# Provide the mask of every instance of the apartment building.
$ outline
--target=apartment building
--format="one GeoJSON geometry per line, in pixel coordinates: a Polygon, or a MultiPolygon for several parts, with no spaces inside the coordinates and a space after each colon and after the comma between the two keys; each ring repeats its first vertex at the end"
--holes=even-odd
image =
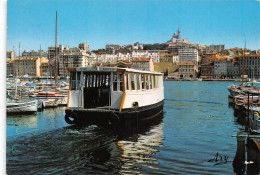
{"type": "Polygon", "coordinates": [[[198,65],[196,63],[192,62],[182,62],[180,63],[179,64],[179,78],[195,78],[197,75],[198,69],[198,65]]]}
{"type": "Polygon", "coordinates": [[[18,76],[19,74],[19,69],[20,71],[20,76],[28,75],[31,76],[41,76],[40,66],[44,63],[48,63],[48,61],[47,57],[25,57],[21,59],[15,59],[13,65],[13,74],[14,76],[18,76]],[[20,61],[20,65],[19,67],[19,63],[20,61]]]}
{"type": "Polygon", "coordinates": [[[207,62],[209,63],[201,64],[200,67],[201,71],[201,75],[200,77],[204,79],[210,79],[215,77],[214,70],[214,62],[207,62]]]}
{"type": "Polygon", "coordinates": [[[87,52],[89,52],[89,44],[87,43],[80,43],[78,46],[78,48],[87,52]]]}
{"type": "Polygon", "coordinates": [[[226,58],[219,58],[221,59],[216,59],[214,62],[214,73],[217,79],[218,78],[222,78],[227,76],[227,65],[228,63],[226,58]]]}
{"type": "Polygon", "coordinates": [[[106,47],[106,53],[109,54],[115,54],[117,50],[121,49],[121,46],[120,45],[112,44],[107,44],[106,47]]]}
{"type": "Polygon", "coordinates": [[[13,74],[13,70],[14,72],[13,68],[14,60],[7,60],[6,63],[6,75],[8,76],[12,76],[13,74]]]}
{"type": "Polygon", "coordinates": [[[22,52],[22,57],[48,57],[48,51],[40,50],[37,51],[33,50],[29,51],[25,50],[22,52]]]}
{"type": "Polygon", "coordinates": [[[214,62],[216,58],[216,55],[218,54],[214,53],[204,53],[201,57],[201,64],[205,64],[214,62]]]}
{"type": "Polygon", "coordinates": [[[196,49],[183,49],[179,50],[179,61],[180,63],[185,62],[187,63],[188,62],[198,63],[199,59],[198,54],[198,50],[196,49]]]}
{"type": "Polygon", "coordinates": [[[152,59],[154,63],[159,63],[160,59],[160,53],[158,53],[162,50],[133,50],[132,53],[132,58],[150,58],[152,59]]]}
{"type": "Polygon", "coordinates": [[[260,79],[260,54],[255,54],[257,55],[244,55],[246,56],[240,55],[235,57],[234,59],[239,62],[239,69],[240,76],[242,73],[242,68],[244,63],[244,74],[246,75],[250,78],[260,79]]]}
{"type": "Polygon", "coordinates": [[[179,63],[179,58],[178,54],[173,53],[167,54],[169,53],[163,53],[165,54],[160,54],[160,63],[175,63],[175,64],[179,63]]]}
{"type": "Polygon", "coordinates": [[[216,50],[220,52],[224,50],[225,50],[225,45],[210,45],[209,48],[209,50],[216,50]]]}
{"type": "Polygon", "coordinates": [[[74,48],[64,49],[63,52],[59,53],[58,58],[58,68],[59,76],[60,76],[64,77],[69,76],[69,72],[68,72],[67,68],[72,67],[81,67],[88,66],[89,64],[89,56],[91,55],[84,50],[80,50],[82,49],[76,47],[74,48]]]}
{"type": "Polygon", "coordinates": [[[151,58],[134,58],[132,61],[132,68],[135,69],[147,71],[154,71],[154,66],[153,62],[151,58]]]}
{"type": "Polygon", "coordinates": [[[6,60],[15,60],[16,59],[16,55],[15,51],[6,51],[6,60]]]}

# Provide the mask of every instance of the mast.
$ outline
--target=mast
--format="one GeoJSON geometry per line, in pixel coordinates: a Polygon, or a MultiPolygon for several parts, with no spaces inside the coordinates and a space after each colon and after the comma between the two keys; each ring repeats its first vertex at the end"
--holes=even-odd
{"type": "Polygon", "coordinates": [[[245,47],[243,51],[243,55],[242,64],[242,86],[244,86],[244,73],[245,69],[244,71],[245,67],[245,62],[244,64],[245,60],[245,52],[246,44],[246,40],[245,43],[245,47]]]}
{"type": "Polygon", "coordinates": [[[18,73],[18,78],[20,78],[20,41],[19,43],[19,60],[18,73]]]}
{"type": "Polygon", "coordinates": [[[41,49],[41,43],[40,45],[40,78],[42,75],[42,61],[41,58],[42,60],[41,49]]]}
{"type": "Polygon", "coordinates": [[[56,13],[56,24],[55,39],[55,90],[56,92],[57,82],[57,10],[56,13]]]}

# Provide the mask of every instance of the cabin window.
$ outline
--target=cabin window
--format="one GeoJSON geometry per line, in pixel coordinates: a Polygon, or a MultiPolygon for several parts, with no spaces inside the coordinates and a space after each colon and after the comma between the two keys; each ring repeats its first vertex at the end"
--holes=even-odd
{"type": "Polygon", "coordinates": [[[109,86],[110,79],[110,75],[108,74],[100,74],[87,73],[83,74],[85,75],[85,83],[84,81],[85,87],[105,87],[109,86]]]}
{"type": "Polygon", "coordinates": [[[130,76],[131,74],[131,89],[133,90],[137,89],[135,87],[135,74],[131,73],[130,76]]]}
{"type": "Polygon", "coordinates": [[[129,90],[129,74],[127,72],[125,75],[126,89],[127,90],[129,90]]]}
{"type": "Polygon", "coordinates": [[[119,74],[114,74],[113,79],[113,91],[123,91],[123,74],[121,73],[117,73],[119,74]]]}
{"type": "Polygon", "coordinates": [[[113,77],[113,91],[117,91],[117,74],[114,74],[113,77]]]}
{"type": "Polygon", "coordinates": [[[149,90],[149,79],[147,73],[145,76],[146,81],[145,85],[146,83],[146,90],[149,90]]]}
{"type": "Polygon", "coordinates": [[[118,81],[119,79],[119,89],[120,87],[119,91],[123,91],[123,74],[121,72],[119,75],[118,73],[119,77],[118,81]]]}
{"type": "Polygon", "coordinates": [[[79,90],[80,88],[80,72],[72,72],[71,75],[72,73],[71,84],[71,90],[79,90]]]}
{"type": "Polygon", "coordinates": [[[141,78],[142,90],[145,90],[145,78],[144,74],[141,74],[141,78]]]}
{"type": "Polygon", "coordinates": [[[141,90],[140,79],[140,74],[136,74],[137,84],[137,89],[140,90],[141,90]]]}

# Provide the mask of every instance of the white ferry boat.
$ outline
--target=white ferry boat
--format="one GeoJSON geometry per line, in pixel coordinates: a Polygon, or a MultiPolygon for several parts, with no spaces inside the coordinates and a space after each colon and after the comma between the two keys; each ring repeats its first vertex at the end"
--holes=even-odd
{"type": "Polygon", "coordinates": [[[69,68],[70,74],[70,86],[68,94],[67,106],[65,120],[69,124],[83,124],[110,125],[122,123],[126,123],[144,121],[155,118],[163,112],[164,97],[163,74],[158,72],[144,71],[126,68],[104,67],[79,67],[77,68],[69,68]]]}

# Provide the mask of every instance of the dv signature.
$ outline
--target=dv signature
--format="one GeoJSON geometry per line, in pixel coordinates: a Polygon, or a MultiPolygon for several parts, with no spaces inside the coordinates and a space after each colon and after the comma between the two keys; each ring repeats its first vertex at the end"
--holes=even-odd
{"type": "Polygon", "coordinates": [[[213,159],[208,160],[208,162],[217,162],[213,165],[217,165],[226,164],[227,162],[231,162],[229,161],[228,160],[229,156],[225,156],[218,153],[216,153],[213,159]]]}

